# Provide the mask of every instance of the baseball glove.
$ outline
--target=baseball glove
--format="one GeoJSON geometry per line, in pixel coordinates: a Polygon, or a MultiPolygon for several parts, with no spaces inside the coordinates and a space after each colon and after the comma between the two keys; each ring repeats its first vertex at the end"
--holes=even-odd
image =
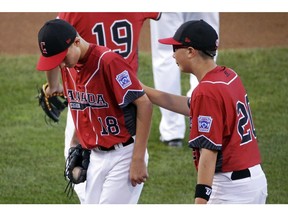
{"type": "Polygon", "coordinates": [[[74,185],[86,181],[87,171],[90,160],[90,155],[91,151],[86,149],[83,149],[81,145],[79,143],[76,147],[72,147],[69,149],[69,153],[65,164],[64,176],[68,181],[68,183],[65,189],[65,193],[67,193],[67,196],[72,196],[73,194],[74,185]]]}
{"type": "Polygon", "coordinates": [[[57,123],[59,120],[60,115],[63,110],[67,107],[67,101],[64,97],[64,94],[59,92],[55,92],[51,95],[47,95],[46,96],[45,91],[48,86],[48,83],[44,84],[43,84],[42,88],[39,88],[38,90],[38,94],[37,99],[38,97],[39,104],[42,108],[45,114],[46,114],[45,117],[46,122],[47,122],[46,117],[48,116],[52,121],[57,123]]]}

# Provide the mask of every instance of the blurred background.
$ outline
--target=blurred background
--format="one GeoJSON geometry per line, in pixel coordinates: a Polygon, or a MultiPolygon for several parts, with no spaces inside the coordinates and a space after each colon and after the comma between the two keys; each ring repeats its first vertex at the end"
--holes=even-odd
{"type": "MultiPolygon", "coordinates": [[[[220,13],[220,49],[239,48],[248,48],[265,47],[284,46],[288,46],[288,13],[260,12],[262,13],[243,12],[231,13],[226,12],[224,13],[220,13]]],[[[2,42],[0,45],[0,53],[4,54],[31,54],[38,53],[37,40],[37,32],[46,20],[53,19],[57,16],[57,13],[23,13],[10,13],[0,13],[0,34],[2,42]]],[[[139,45],[140,51],[146,52],[150,52],[150,35],[149,22],[146,21],[142,30],[141,40],[139,45]]]]}

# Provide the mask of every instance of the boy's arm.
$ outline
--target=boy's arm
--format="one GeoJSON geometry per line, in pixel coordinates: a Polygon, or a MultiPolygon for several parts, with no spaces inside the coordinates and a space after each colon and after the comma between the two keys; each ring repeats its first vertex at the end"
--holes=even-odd
{"type": "Polygon", "coordinates": [[[152,104],[146,94],[133,101],[137,108],[136,127],[136,138],[133,152],[132,161],[130,167],[130,179],[133,186],[145,182],[148,177],[147,167],[145,161],[145,154],[150,133],[152,114],[153,108],[152,104]]]}
{"type": "Polygon", "coordinates": [[[182,114],[186,116],[190,116],[190,110],[188,106],[188,103],[189,97],[177,95],[172,94],[161,91],[147,86],[142,83],[141,82],[142,87],[152,103],[169,110],[175,112],[182,114]]]}
{"type": "Polygon", "coordinates": [[[60,68],[58,67],[57,67],[49,71],[44,72],[46,73],[46,78],[48,83],[48,87],[46,88],[46,92],[44,92],[48,95],[52,95],[55,92],[63,92],[63,88],[59,81],[60,68]]]}
{"type": "Polygon", "coordinates": [[[49,71],[46,71],[46,77],[47,83],[43,84],[41,89],[38,90],[38,100],[39,104],[46,115],[46,117],[48,116],[50,121],[51,120],[54,122],[59,122],[59,118],[61,113],[67,106],[67,102],[64,97],[63,88],[61,84],[59,82],[59,78],[60,68],[58,67],[49,71]]]}
{"type": "Polygon", "coordinates": [[[79,140],[77,136],[76,130],[74,127],[73,135],[70,143],[70,147],[75,147],[79,144],[79,140]]]}
{"type": "MultiPolygon", "coordinates": [[[[212,187],[212,184],[215,171],[217,156],[218,151],[213,151],[208,149],[202,148],[201,150],[198,168],[197,181],[197,185],[206,185],[210,187],[212,187]]],[[[195,204],[206,204],[207,202],[207,200],[203,198],[201,198],[201,194],[200,196],[195,197],[195,204]]],[[[196,192],[195,192],[195,194],[200,194],[196,192]]]]}

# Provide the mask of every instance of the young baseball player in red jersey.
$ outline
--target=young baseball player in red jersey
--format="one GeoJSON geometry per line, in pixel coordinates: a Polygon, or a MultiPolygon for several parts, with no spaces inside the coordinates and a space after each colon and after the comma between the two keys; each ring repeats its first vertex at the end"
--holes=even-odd
{"type": "MultiPolygon", "coordinates": [[[[102,12],[88,13],[81,12],[75,13],[64,12],[58,14],[58,18],[62,19],[70,23],[74,27],[85,41],[108,47],[113,51],[119,54],[126,59],[132,68],[133,73],[137,74],[138,68],[138,43],[142,27],[145,20],[150,19],[158,20],[162,14],[157,12],[150,13],[146,12],[142,13],[131,13],[133,12],[125,13],[121,12],[115,13],[100,13],[102,12]]],[[[58,74],[60,71],[58,67],[48,72],[47,71],[48,87],[45,94],[50,95],[54,92],[62,92],[63,89],[58,80],[58,74]]],[[[75,129],[73,121],[69,107],[68,106],[67,119],[65,133],[65,147],[64,152],[65,158],[67,158],[71,140],[75,129]]],[[[86,182],[84,182],[73,186],[82,204],[84,202],[86,182]]]]}
{"type": "MultiPolygon", "coordinates": [[[[158,39],[170,36],[171,32],[175,32],[180,25],[186,21],[202,19],[211,25],[215,29],[217,33],[219,32],[220,24],[219,12],[163,12],[159,21],[150,20],[151,44],[152,64],[154,84],[155,88],[161,91],[169,92],[169,93],[181,95],[181,73],[177,65],[174,63],[170,47],[162,44],[158,43],[158,39]]],[[[183,138],[185,137],[186,127],[185,117],[182,115],[160,107],[161,119],[159,124],[160,140],[161,141],[169,146],[178,147],[182,147],[183,143],[183,138]]],[[[187,96],[190,96],[193,90],[198,84],[198,79],[192,74],[190,74],[190,89],[187,93],[187,96]]],[[[216,55],[214,58],[216,62],[216,55]]]]}
{"type": "Polygon", "coordinates": [[[195,190],[195,203],[238,203],[242,204],[249,203],[265,203],[267,195],[267,183],[265,175],[261,168],[261,162],[260,155],[247,94],[243,85],[238,75],[231,69],[224,66],[217,66],[212,56],[215,56],[218,45],[218,36],[216,32],[209,24],[202,20],[195,20],[186,22],[180,26],[173,37],[158,40],[160,43],[172,45],[174,53],[173,56],[181,71],[185,72],[192,73],[197,77],[199,84],[195,89],[190,98],[183,96],[179,96],[163,92],[147,87],[143,85],[145,91],[152,102],[162,107],[185,115],[190,117],[190,134],[189,147],[193,148],[193,155],[197,171],[197,184],[195,190]]]}
{"type": "Polygon", "coordinates": [[[139,83],[133,70],[123,58],[106,47],[88,43],[78,35],[74,27],[67,22],[60,19],[47,21],[39,32],[38,37],[39,47],[42,54],[36,68],[41,71],[48,71],[60,66],[63,85],[71,111],[76,130],[72,144],[80,143],[84,148],[91,149],[90,162],[87,173],[85,199],[84,203],[137,203],[145,181],[148,177],[147,166],[148,159],[147,146],[151,123],[152,105],[139,83]]]}

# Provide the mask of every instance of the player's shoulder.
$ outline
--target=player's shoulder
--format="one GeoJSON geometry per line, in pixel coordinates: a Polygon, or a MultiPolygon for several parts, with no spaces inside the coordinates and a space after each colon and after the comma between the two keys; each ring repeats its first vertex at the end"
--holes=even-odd
{"type": "Polygon", "coordinates": [[[208,85],[229,85],[235,81],[238,77],[237,73],[232,69],[224,66],[216,66],[212,71],[208,72],[200,82],[201,84],[208,85]]]}
{"type": "Polygon", "coordinates": [[[150,19],[159,20],[161,16],[161,13],[159,12],[133,12],[129,13],[124,13],[124,16],[122,12],[123,17],[133,22],[134,21],[138,21],[142,22],[146,20],[146,19],[150,19]]]}
{"type": "Polygon", "coordinates": [[[92,43],[91,42],[89,46],[91,47],[88,49],[91,49],[91,54],[99,56],[103,55],[105,53],[112,52],[111,49],[107,48],[109,47],[99,45],[92,43]]]}
{"type": "Polygon", "coordinates": [[[199,84],[195,89],[193,93],[195,97],[201,96],[205,96],[213,98],[217,97],[225,92],[227,88],[225,87],[234,88],[235,85],[230,85],[235,83],[234,82],[238,80],[238,76],[236,72],[231,69],[224,66],[218,66],[206,74],[203,79],[199,82],[199,84]]]}
{"type": "Polygon", "coordinates": [[[93,43],[94,48],[93,46],[92,56],[93,55],[99,58],[107,64],[111,63],[113,61],[121,62],[125,60],[124,59],[120,54],[114,52],[109,48],[105,46],[101,46],[94,44],[93,43]]]}
{"type": "Polygon", "coordinates": [[[144,12],[142,13],[145,18],[150,18],[155,20],[159,20],[161,17],[161,12],[144,12]]]}

